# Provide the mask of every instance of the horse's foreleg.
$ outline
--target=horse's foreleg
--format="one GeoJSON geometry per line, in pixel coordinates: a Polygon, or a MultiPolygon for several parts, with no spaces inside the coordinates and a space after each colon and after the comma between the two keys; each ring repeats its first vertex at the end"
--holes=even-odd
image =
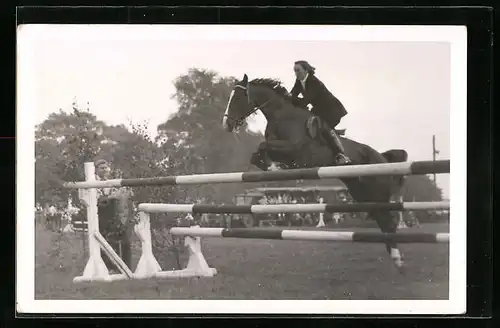
{"type": "Polygon", "coordinates": [[[250,162],[253,165],[264,171],[269,171],[276,170],[281,168],[279,164],[280,163],[276,163],[276,159],[272,157],[276,157],[277,154],[279,159],[281,157],[281,153],[276,151],[275,149],[270,149],[268,143],[264,140],[259,146],[257,151],[253,153],[250,162]],[[271,155],[272,152],[275,155],[271,155]]]}
{"type": "Polygon", "coordinates": [[[250,161],[251,164],[264,171],[267,171],[268,167],[269,167],[271,162],[268,155],[266,151],[259,148],[259,150],[258,150],[252,154],[250,161]]]}
{"type": "Polygon", "coordinates": [[[286,168],[289,164],[287,164],[289,153],[291,148],[289,143],[279,140],[273,140],[269,141],[265,141],[260,144],[257,151],[252,155],[251,164],[252,164],[265,171],[271,171],[278,170],[282,168],[286,168]]]}
{"type": "Polygon", "coordinates": [[[268,154],[270,154],[271,161],[271,165],[269,166],[269,170],[273,170],[295,168],[300,167],[297,163],[302,163],[303,151],[301,148],[301,144],[289,141],[277,140],[266,141],[266,150],[268,154]]]}

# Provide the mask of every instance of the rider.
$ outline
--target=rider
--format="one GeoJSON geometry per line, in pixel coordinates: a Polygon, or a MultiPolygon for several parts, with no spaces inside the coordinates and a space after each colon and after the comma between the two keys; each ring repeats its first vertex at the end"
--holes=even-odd
{"type": "Polygon", "coordinates": [[[335,130],[342,117],[346,115],[347,111],[342,104],[326,87],[315,75],[315,69],[306,61],[301,60],[294,63],[294,70],[296,77],[295,83],[290,93],[292,97],[294,104],[301,107],[307,107],[308,103],[312,105],[311,113],[320,118],[327,124],[330,129],[330,134],[332,141],[339,153],[336,159],[338,164],[345,164],[351,162],[345,154],[344,148],[335,130]],[[303,98],[298,98],[298,94],[302,94],[303,98]]]}

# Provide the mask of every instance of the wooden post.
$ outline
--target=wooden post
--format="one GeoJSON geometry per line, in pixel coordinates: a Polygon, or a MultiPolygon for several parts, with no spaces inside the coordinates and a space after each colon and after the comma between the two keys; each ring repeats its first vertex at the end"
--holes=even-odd
{"type": "MultiPolygon", "coordinates": [[[[99,233],[99,226],[97,210],[97,189],[94,188],[90,189],[79,189],[79,197],[80,199],[86,207],[87,213],[87,232],[89,252],[89,259],[82,275],[73,279],[75,282],[80,281],[102,280],[107,281],[111,280],[109,274],[109,272],[101,256],[100,246],[94,237],[94,233],[99,233]]],[[[93,162],[84,163],[86,181],[95,181],[95,167],[93,162]]]]}
{"type": "MultiPolygon", "coordinates": [[[[436,155],[440,153],[438,152],[440,151],[436,150],[435,138],[436,139],[434,134],[432,137],[433,156],[433,161],[436,161],[436,155]]],[[[433,173],[433,179],[435,185],[436,183],[436,173],[433,173]]]]}

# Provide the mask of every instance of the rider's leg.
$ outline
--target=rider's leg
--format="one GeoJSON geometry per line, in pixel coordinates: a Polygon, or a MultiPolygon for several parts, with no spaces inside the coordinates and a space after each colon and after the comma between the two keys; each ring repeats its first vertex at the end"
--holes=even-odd
{"type": "Polygon", "coordinates": [[[350,158],[345,154],[345,150],[340,139],[337,134],[335,130],[336,129],[330,129],[330,132],[335,144],[338,149],[339,152],[336,157],[336,160],[338,164],[346,164],[351,162],[350,158]]]}
{"type": "Polygon", "coordinates": [[[339,153],[337,154],[336,158],[336,162],[339,164],[346,164],[351,163],[351,161],[349,157],[345,155],[345,150],[341,141],[335,130],[335,128],[338,124],[340,122],[340,118],[331,122],[330,123],[330,133],[335,145],[337,148],[339,153]]]}

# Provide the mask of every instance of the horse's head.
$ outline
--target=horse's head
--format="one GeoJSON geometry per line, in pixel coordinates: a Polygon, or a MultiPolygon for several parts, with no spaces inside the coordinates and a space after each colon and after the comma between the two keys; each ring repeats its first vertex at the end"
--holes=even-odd
{"type": "Polygon", "coordinates": [[[245,119],[255,111],[255,107],[251,104],[248,92],[248,76],[245,74],[242,80],[236,82],[230,95],[225,113],[222,122],[223,126],[226,131],[231,132],[243,123],[245,119]]]}
{"type": "MultiPolygon", "coordinates": [[[[283,108],[283,104],[286,100],[291,101],[287,90],[282,86],[280,80],[265,78],[258,78],[248,82],[248,76],[245,74],[242,80],[235,83],[235,85],[231,93],[223,120],[223,125],[226,130],[230,132],[242,124],[247,117],[260,110],[268,121],[275,119],[274,115],[283,108]]],[[[293,108],[288,105],[288,109],[293,108]]],[[[291,102],[290,105],[293,106],[291,102]]]]}

